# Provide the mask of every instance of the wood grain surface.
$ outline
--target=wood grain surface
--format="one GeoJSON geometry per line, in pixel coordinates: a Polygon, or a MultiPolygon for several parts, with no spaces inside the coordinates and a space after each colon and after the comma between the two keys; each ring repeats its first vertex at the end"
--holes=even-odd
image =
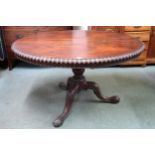
{"type": "Polygon", "coordinates": [[[98,63],[98,64],[110,62],[119,62],[131,59],[139,55],[144,49],[144,44],[136,38],[133,38],[126,34],[113,32],[92,31],[76,30],[71,31],[57,31],[49,33],[38,33],[25,38],[19,39],[12,44],[12,49],[17,57],[28,62],[29,61],[36,64],[43,64],[47,65],[47,63],[52,64],[52,63],[63,64],[76,64],[80,65],[81,64],[98,63]]]}

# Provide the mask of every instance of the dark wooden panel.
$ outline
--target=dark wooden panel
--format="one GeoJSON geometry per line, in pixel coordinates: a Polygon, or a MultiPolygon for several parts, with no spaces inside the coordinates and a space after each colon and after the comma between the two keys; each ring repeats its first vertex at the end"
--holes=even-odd
{"type": "Polygon", "coordinates": [[[126,65],[137,65],[141,64],[142,65],[146,65],[147,59],[148,48],[150,39],[151,30],[151,26],[124,26],[124,29],[123,27],[124,32],[135,38],[139,39],[139,40],[143,41],[143,42],[145,45],[145,51],[138,57],[134,60],[129,61],[123,64],[126,65]]]}
{"type": "Polygon", "coordinates": [[[153,27],[153,28],[150,40],[149,48],[147,56],[149,58],[155,58],[155,27],[153,27]]]}
{"type": "Polygon", "coordinates": [[[151,30],[151,26],[125,26],[124,31],[137,31],[135,32],[142,31],[150,31],[151,30]]]}
{"type": "Polygon", "coordinates": [[[28,32],[26,31],[33,32],[44,31],[59,30],[71,30],[72,28],[72,26],[5,26],[4,29],[4,31],[16,32],[17,31],[23,31],[28,32]]]}
{"type": "Polygon", "coordinates": [[[150,32],[149,31],[146,31],[142,32],[124,32],[126,33],[133,37],[138,39],[144,42],[151,40],[150,39],[150,32]]]}
{"type": "Polygon", "coordinates": [[[109,31],[120,32],[120,26],[92,26],[91,25],[90,30],[105,31],[109,31]]]}
{"type": "Polygon", "coordinates": [[[4,61],[5,57],[5,52],[3,42],[2,31],[0,26],[0,61],[4,61]]]}
{"type": "Polygon", "coordinates": [[[155,64],[155,26],[152,26],[151,35],[149,45],[147,56],[147,64],[155,64]]]}
{"type": "Polygon", "coordinates": [[[7,61],[5,49],[3,35],[2,26],[0,26],[0,68],[7,68],[8,64],[8,61],[7,61]]]}

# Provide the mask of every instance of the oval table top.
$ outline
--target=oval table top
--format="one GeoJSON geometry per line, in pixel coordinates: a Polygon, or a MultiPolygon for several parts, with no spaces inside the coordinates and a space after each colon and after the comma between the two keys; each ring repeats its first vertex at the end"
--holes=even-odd
{"type": "Polygon", "coordinates": [[[36,34],[17,40],[13,43],[11,48],[15,55],[20,59],[27,62],[39,65],[51,66],[64,67],[100,67],[112,65],[137,57],[144,49],[144,44],[140,41],[134,38],[133,38],[126,34],[122,33],[96,31],[74,30],[68,31],[56,31],[48,33],[40,33],[36,34]]]}

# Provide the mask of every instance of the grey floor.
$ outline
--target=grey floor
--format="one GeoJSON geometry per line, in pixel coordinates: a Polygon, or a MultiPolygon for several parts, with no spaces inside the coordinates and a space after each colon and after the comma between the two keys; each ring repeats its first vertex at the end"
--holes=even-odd
{"type": "MultiPolygon", "coordinates": [[[[73,108],[71,113],[61,128],[127,128],[155,128],[155,66],[151,66],[147,67],[118,68],[94,69],[88,69],[85,73],[86,79],[95,81],[99,84],[102,91],[105,95],[114,95],[116,94],[120,96],[121,100],[119,104],[115,105],[101,103],[94,95],[91,91],[84,91],[77,96],[76,96],[73,108]]],[[[63,109],[66,92],[58,88],[58,83],[67,79],[72,73],[70,69],[43,68],[35,67],[26,67],[18,65],[12,71],[4,70],[0,70],[0,128],[53,128],[52,122],[63,109]]]]}

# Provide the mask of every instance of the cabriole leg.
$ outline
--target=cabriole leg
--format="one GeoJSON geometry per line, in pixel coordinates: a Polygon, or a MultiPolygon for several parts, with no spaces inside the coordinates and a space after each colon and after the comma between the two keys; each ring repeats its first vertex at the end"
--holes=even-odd
{"type": "Polygon", "coordinates": [[[71,109],[73,102],[74,97],[75,95],[79,90],[79,85],[76,85],[72,90],[68,91],[66,98],[66,101],[64,109],[62,113],[57,117],[53,123],[54,126],[57,127],[61,126],[62,125],[64,121],[67,117],[71,109]]]}
{"type": "Polygon", "coordinates": [[[98,85],[94,82],[89,81],[88,83],[87,81],[87,89],[92,89],[95,95],[104,102],[108,103],[112,103],[115,104],[119,102],[120,100],[121,99],[117,96],[109,96],[111,97],[104,96],[102,95],[98,85]]]}

